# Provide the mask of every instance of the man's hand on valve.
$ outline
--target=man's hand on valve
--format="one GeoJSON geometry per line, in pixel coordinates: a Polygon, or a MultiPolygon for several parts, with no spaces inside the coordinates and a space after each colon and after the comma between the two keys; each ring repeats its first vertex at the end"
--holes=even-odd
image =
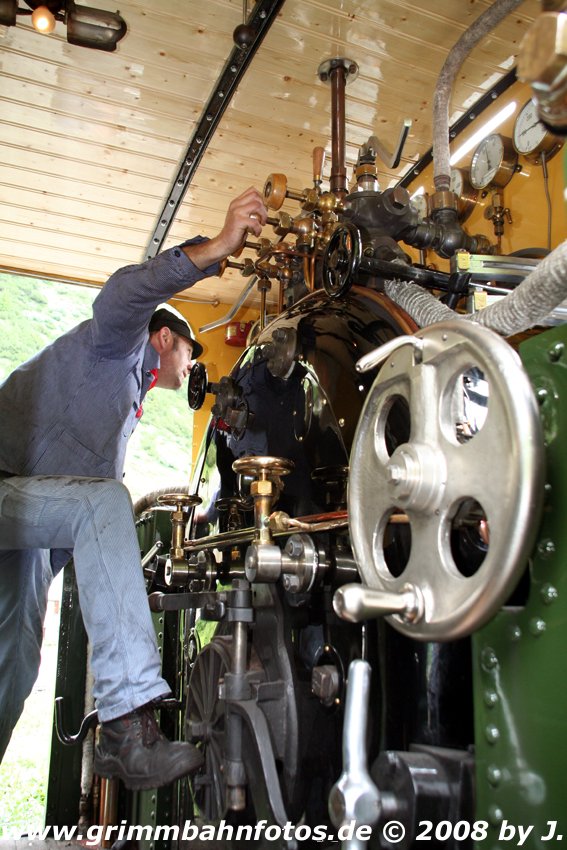
{"type": "Polygon", "coordinates": [[[260,192],[252,186],[230,202],[223,226],[218,235],[205,242],[187,246],[183,249],[198,269],[204,270],[213,263],[222,260],[237,251],[242,245],[249,233],[259,237],[267,219],[268,212],[260,192]]]}

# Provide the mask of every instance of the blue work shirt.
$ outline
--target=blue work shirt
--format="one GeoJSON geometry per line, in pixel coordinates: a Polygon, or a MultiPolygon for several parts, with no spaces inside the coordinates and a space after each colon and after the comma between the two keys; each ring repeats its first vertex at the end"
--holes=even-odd
{"type": "MultiPolygon", "coordinates": [[[[122,268],[111,276],[93,303],[93,316],[63,335],[14,371],[0,386],[0,470],[23,476],[52,474],[122,479],[127,443],[138,421],[136,416],[153,377],[151,370],[159,367],[159,356],[149,341],[148,323],[158,304],[205,277],[218,273],[218,263],[200,272],[179,246],[165,251],[145,263],[122,268]]],[[[192,244],[203,240],[198,237],[182,244],[192,244]]]]}

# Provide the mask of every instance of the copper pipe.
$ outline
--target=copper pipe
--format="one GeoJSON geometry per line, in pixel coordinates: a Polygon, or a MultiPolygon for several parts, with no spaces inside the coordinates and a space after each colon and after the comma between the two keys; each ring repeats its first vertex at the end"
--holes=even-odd
{"type": "MultiPolygon", "coordinates": [[[[100,785],[100,811],[99,818],[100,822],[103,827],[103,836],[106,836],[107,827],[116,825],[117,821],[118,799],[118,778],[109,779],[101,778],[100,785]]],[[[100,845],[104,848],[109,848],[113,840],[104,837],[100,845]]]]}
{"type": "MultiPolygon", "coordinates": [[[[293,519],[282,513],[279,528],[272,531],[274,537],[288,536],[291,528],[297,530],[301,528],[314,532],[348,527],[348,511],[336,511],[294,518],[293,519]]],[[[233,531],[223,532],[207,537],[184,540],[184,547],[186,554],[195,551],[234,546],[250,542],[254,539],[255,530],[252,526],[233,531]]],[[[407,524],[409,520],[406,514],[401,513],[390,515],[388,522],[394,524],[407,524]]]]}
{"type": "Polygon", "coordinates": [[[330,70],[332,105],[332,159],[330,181],[330,191],[341,198],[348,194],[346,173],[345,154],[346,147],[345,142],[345,100],[346,72],[344,66],[338,66],[330,70]]]}
{"type": "Polygon", "coordinates": [[[315,253],[313,252],[309,256],[304,257],[304,278],[309,292],[313,292],[315,287],[314,286],[314,277],[315,253]]]}

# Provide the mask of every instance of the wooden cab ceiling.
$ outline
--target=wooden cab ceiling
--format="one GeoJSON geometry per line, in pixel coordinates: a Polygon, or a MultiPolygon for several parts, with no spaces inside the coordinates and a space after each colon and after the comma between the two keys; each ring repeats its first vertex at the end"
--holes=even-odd
{"type": "MultiPolygon", "coordinates": [[[[0,267],[44,276],[101,284],[118,267],[144,260],[187,149],[234,46],[233,31],[242,22],[243,0],[121,0],[88,0],[92,6],[114,12],[118,8],[129,29],[113,54],[69,45],[62,22],[51,35],[36,34],[27,18],[19,18],[16,26],[0,28],[0,267]]],[[[212,236],[220,229],[229,200],[252,184],[261,190],[270,172],[284,172],[292,189],[312,186],[312,149],[321,145],[328,151],[324,175],[329,176],[331,145],[331,90],[316,73],[323,60],[345,57],[358,64],[358,75],[346,87],[346,153],[349,182],[359,147],[374,133],[390,150],[395,147],[404,118],[413,121],[399,169],[380,173],[381,189],[394,184],[431,148],[432,100],[437,77],[449,50],[473,21],[492,4],[487,0],[285,0],[242,78],[190,182],[161,247],[169,247],[197,233],[212,236]]],[[[451,124],[514,67],[521,39],[541,9],[538,0],[526,0],[475,49],[462,68],[451,102],[451,124]]],[[[205,280],[187,293],[192,298],[233,303],[247,281],[230,268],[222,278],[205,280]]],[[[299,207],[290,202],[289,210],[295,214],[299,207]]]]}

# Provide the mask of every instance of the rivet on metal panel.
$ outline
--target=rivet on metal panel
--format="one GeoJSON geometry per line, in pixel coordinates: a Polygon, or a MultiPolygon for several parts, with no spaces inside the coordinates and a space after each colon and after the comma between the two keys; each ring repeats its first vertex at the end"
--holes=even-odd
{"type": "Polygon", "coordinates": [[[548,392],[546,388],[542,387],[538,387],[536,390],[536,396],[538,404],[541,406],[545,403],[548,397],[548,392]]]}
{"type": "Polygon", "coordinates": [[[560,342],[556,342],[548,352],[548,357],[551,362],[556,362],[561,359],[564,352],[564,343],[560,342]]]}
{"type": "Polygon", "coordinates": [[[521,639],[522,633],[521,629],[519,625],[512,625],[509,632],[510,637],[513,642],[517,642],[521,639]]]}
{"type": "Polygon", "coordinates": [[[493,805],[489,807],[488,816],[490,823],[494,826],[498,826],[502,821],[504,816],[502,810],[497,805],[493,805]]]}
{"type": "Polygon", "coordinates": [[[554,542],[550,539],[543,539],[538,543],[537,550],[540,557],[544,558],[548,558],[555,554],[555,546],[554,542]]]}
{"type": "Polygon", "coordinates": [[[494,765],[490,765],[487,769],[487,777],[490,784],[495,787],[499,785],[501,781],[502,777],[502,771],[498,767],[494,765]]]}
{"type": "Polygon", "coordinates": [[[535,637],[539,637],[545,632],[546,628],[546,624],[544,620],[540,618],[532,618],[529,625],[531,634],[535,637]]]}
{"type": "Polygon", "coordinates": [[[541,597],[543,602],[548,605],[557,599],[559,595],[557,589],[553,585],[549,584],[545,584],[542,588],[540,592],[541,597]]]}
{"type": "Polygon", "coordinates": [[[481,660],[482,666],[486,671],[491,670],[498,666],[498,660],[495,651],[490,647],[485,647],[482,651],[481,656],[481,660]]]}
{"type": "Polygon", "coordinates": [[[487,741],[491,744],[495,744],[499,740],[500,736],[500,731],[495,725],[491,724],[486,727],[485,732],[486,737],[487,741]]]}
{"type": "Polygon", "coordinates": [[[498,694],[493,690],[485,690],[484,696],[484,700],[485,704],[488,708],[491,708],[498,704],[499,700],[498,694]]]}

